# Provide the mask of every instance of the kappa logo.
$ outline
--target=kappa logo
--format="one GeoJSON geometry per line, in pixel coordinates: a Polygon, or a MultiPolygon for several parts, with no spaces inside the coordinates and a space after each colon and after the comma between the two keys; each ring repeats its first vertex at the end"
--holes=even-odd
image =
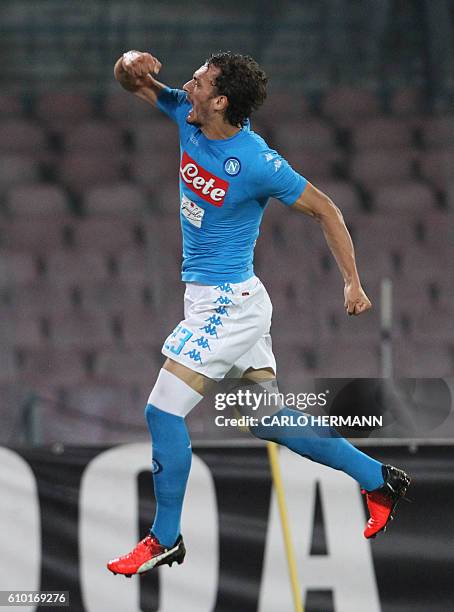
{"type": "Polygon", "coordinates": [[[236,158],[228,158],[224,163],[224,169],[227,174],[231,176],[235,176],[239,174],[241,167],[240,161],[236,158]]]}
{"type": "Polygon", "coordinates": [[[229,186],[228,182],[212,174],[203,168],[184,151],[182,157],[180,167],[180,175],[182,180],[188,188],[205,201],[215,206],[219,207],[223,206],[224,202],[229,186]]]}

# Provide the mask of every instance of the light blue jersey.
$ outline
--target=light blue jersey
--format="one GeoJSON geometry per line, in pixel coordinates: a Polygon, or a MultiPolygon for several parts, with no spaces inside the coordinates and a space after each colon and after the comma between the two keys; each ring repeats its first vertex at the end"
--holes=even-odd
{"type": "Polygon", "coordinates": [[[186,119],[191,107],[183,90],[165,88],[159,95],[157,106],[178,124],[180,137],[180,215],[183,238],[182,281],[212,285],[225,282],[242,282],[253,276],[253,253],[264,211],[270,197],[275,197],[287,205],[293,205],[305,188],[307,181],[291,168],[289,164],[258,135],[249,129],[249,124],[231,138],[216,140],[208,139],[198,127],[188,124],[186,119]]]}

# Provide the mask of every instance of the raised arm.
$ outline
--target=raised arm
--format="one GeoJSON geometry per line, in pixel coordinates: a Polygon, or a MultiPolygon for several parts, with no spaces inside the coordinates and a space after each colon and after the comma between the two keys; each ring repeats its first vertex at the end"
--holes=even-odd
{"type": "Polygon", "coordinates": [[[153,77],[158,74],[162,66],[158,59],[148,53],[133,50],[125,53],[117,60],[114,69],[114,74],[115,78],[123,88],[154,106],[155,106],[160,90],[166,86],[153,77]]]}
{"type": "Polygon", "coordinates": [[[297,210],[310,216],[320,223],[329,247],[335,258],[344,280],[344,305],[349,315],[357,315],[371,308],[371,302],[362,288],[356,265],[354,247],[352,241],[341,212],[331,199],[308,182],[306,188],[292,207],[297,210]]]}

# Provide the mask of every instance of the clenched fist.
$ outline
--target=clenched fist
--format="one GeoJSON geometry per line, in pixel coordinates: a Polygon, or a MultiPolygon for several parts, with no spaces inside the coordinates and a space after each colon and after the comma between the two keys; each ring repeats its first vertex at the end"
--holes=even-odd
{"type": "Polygon", "coordinates": [[[149,53],[131,50],[123,54],[122,59],[122,68],[132,77],[140,79],[144,79],[148,74],[157,75],[162,67],[161,62],[149,53]]]}
{"type": "Polygon", "coordinates": [[[361,285],[353,283],[346,283],[344,289],[344,306],[346,309],[348,315],[358,315],[370,309],[372,306],[371,302],[362,288],[361,285]]]}

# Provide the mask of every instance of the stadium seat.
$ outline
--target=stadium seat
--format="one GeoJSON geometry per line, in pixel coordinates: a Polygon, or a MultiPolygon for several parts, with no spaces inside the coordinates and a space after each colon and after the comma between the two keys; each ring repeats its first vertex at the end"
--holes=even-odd
{"type": "Polygon", "coordinates": [[[141,186],[159,191],[162,185],[170,181],[178,187],[179,165],[178,146],[172,149],[152,152],[148,152],[141,153],[131,156],[128,162],[128,168],[131,178],[141,186]]]}
{"type": "Polygon", "coordinates": [[[0,254],[0,286],[13,286],[17,283],[25,283],[34,281],[37,277],[37,270],[35,258],[30,253],[20,252],[2,251],[0,254]]]}
{"type": "Polygon", "coordinates": [[[445,252],[450,248],[454,248],[454,219],[452,213],[439,210],[433,210],[421,215],[417,228],[417,235],[419,243],[434,253],[444,250],[445,252]]]}
{"type": "Polygon", "coordinates": [[[288,338],[282,339],[276,334],[273,337],[273,349],[276,359],[277,378],[280,392],[285,393],[300,393],[306,390],[306,386],[309,379],[317,375],[317,365],[316,354],[313,345],[306,342],[304,338],[300,339],[296,333],[292,339],[288,338]]]}
{"type": "Polygon", "coordinates": [[[414,172],[414,167],[415,153],[410,149],[404,149],[400,150],[393,150],[391,153],[387,151],[369,151],[353,156],[350,167],[350,175],[352,180],[359,183],[367,190],[375,188],[384,184],[391,184],[400,183],[411,179],[414,172]]]}
{"type": "MultiPolygon", "coordinates": [[[[14,352],[12,348],[8,347],[4,347],[0,352],[0,382],[2,385],[6,383],[12,383],[16,382],[18,370],[17,365],[17,360],[14,352]]],[[[7,415],[14,411],[10,409],[5,411],[7,415]]],[[[4,397],[2,394],[2,400],[4,397]]]]}
{"type": "Polygon", "coordinates": [[[59,312],[68,310],[71,306],[71,296],[70,291],[67,287],[63,287],[56,283],[48,282],[38,280],[30,283],[15,283],[11,290],[11,305],[14,310],[19,316],[24,317],[28,316],[33,317],[47,317],[59,312]]]}
{"type": "Polygon", "coordinates": [[[38,159],[47,149],[47,135],[41,126],[37,123],[33,121],[22,119],[7,119],[0,122],[0,153],[22,153],[36,156],[38,159]]]}
{"type": "Polygon", "coordinates": [[[74,385],[86,380],[87,375],[83,357],[84,356],[72,349],[64,350],[48,347],[39,349],[27,350],[22,351],[20,362],[18,368],[19,372],[18,379],[21,383],[31,386],[38,392],[50,389],[60,385],[74,385]]]}
{"type": "Polygon", "coordinates": [[[331,198],[344,214],[347,220],[354,220],[357,215],[361,215],[361,201],[357,190],[352,183],[347,181],[333,180],[321,180],[316,187],[322,191],[331,198]]]}
{"type": "Polygon", "coordinates": [[[0,357],[0,395],[2,403],[2,426],[0,429],[0,444],[4,446],[18,446],[23,443],[24,431],[22,427],[18,426],[22,416],[24,407],[29,400],[31,395],[29,390],[14,380],[16,376],[16,371],[14,355],[5,351],[0,357]],[[8,366],[9,359],[11,364],[8,366]]]}
{"type": "Polygon", "coordinates": [[[153,115],[154,110],[144,101],[139,99],[128,92],[120,90],[117,85],[117,90],[106,93],[104,101],[104,114],[106,118],[112,120],[123,128],[132,128],[145,120],[149,120],[153,115]]]}
{"type": "Polygon", "coordinates": [[[21,154],[0,154],[0,196],[3,196],[10,187],[25,183],[38,181],[40,177],[39,163],[34,158],[21,154]]]}
{"type": "MultiPolygon", "coordinates": [[[[343,290],[342,286],[338,288],[333,288],[328,292],[324,287],[321,291],[316,300],[317,308],[318,329],[317,338],[326,341],[331,340],[334,344],[338,340],[345,341],[354,338],[361,342],[370,341],[371,343],[380,341],[380,318],[379,295],[369,291],[368,296],[375,306],[370,311],[359,316],[348,316],[345,310],[343,300],[343,290]]],[[[311,312],[308,316],[313,316],[311,312]]]]}
{"type": "Polygon", "coordinates": [[[132,349],[128,351],[116,349],[114,350],[105,350],[98,353],[95,365],[95,381],[102,383],[114,383],[140,384],[144,386],[149,385],[151,391],[151,386],[154,382],[162,362],[157,350],[143,350],[132,349]]]}
{"type": "Polygon", "coordinates": [[[412,335],[415,340],[432,342],[430,341],[449,342],[454,346],[454,328],[453,324],[454,316],[454,304],[444,304],[432,305],[429,311],[417,313],[414,317],[413,324],[412,335]]]}
{"type": "Polygon", "coordinates": [[[297,211],[290,209],[286,210],[281,203],[282,212],[279,219],[271,223],[270,229],[272,233],[271,238],[276,248],[281,252],[283,257],[292,258],[298,255],[305,258],[310,255],[310,249],[312,233],[317,227],[312,219],[297,211]]]}
{"type": "Polygon", "coordinates": [[[118,254],[118,277],[120,281],[131,283],[137,283],[142,285],[153,277],[154,266],[157,264],[154,260],[157,255],[157,251],[149,252],[142,250],[130,248],[118,254]]]}
{"type": "Polygon", "coordinates": [[[445,274],[443,268],[437,268],[429,277],[422,279],[421,286],[431,306],[433,305],[450,306],[454,301],[454,288],[451,277],[445,274]]]}
{"type": "Polygon", "coordinates": [[[454,115],[447,115],[449,116],[437,117],[431,117],[426,119],[421,126],[422,137],[425,144],[428,148],[452,148],[454,140],[454,115]]]}
{"type": "Polygon", "coordinates": [[[84,152],[102,152],[106,154],[113,152],[120,153],[123,146],[123,142],[121,130],[115,125],[105,121],[97,120],[91,120],[76,125],[66,130],[63,135],[63,144],[65,151],[69,153],[84,152]]]}
{"type": "Polygon", "coordinates": [[[96,251],[100,253],[116,255],[125,249],[134,247],[136,243],[134,234],[136,225],[133,218],[129,219],[123,219],[113,215],[109,217],[88,217],[78,221],[74,228],[74,243],[77,249],[96,251]]]}
{"type": "Polygon", "coordinates": [[[352,143],[356,151],[360,152],[368,150],[374,151],[386,149],[391,150],[396,149],[400,150],[412,147],[412,132],[410,126],[403,120],[398,118],[380,117],[379,118],[364,120],[354,124],[352,128],[352,143]]]}
{"type": "Polygon", "coordinates": [[[182,241],[179,217],[175,208],[170,214],[154,215],[146,225],[149,245],[149,249],[151,249],[151,256],[155,255],[154,261],[157,265],[154,270],[166,281],[171,281],[179,278],[179,272],[181,264],[182,248],[182,241]]]}
{"type": "Polygon", "coordinates": [[[79,438],[84,428],[81,422],[88,421],[95,425],[93,433],[90,427],[85,427],[87,432],[83,431],[83,438],[85,443],[94,443],[99,440],[105,443],[109,441],[117,442],[120,435],[124,442],[131,436],[148,436],[143,415],[143,411],[151,386],[146,395],[140,395],[132,384],[101,384],[93,382],[80,385],[66,388],[65,399],[65,409],[60,418],[64,418],[64,412],[73,416],[73,428],[78,422],[79,432],[79,438]],[[87,419],[82,418],[85,413],[87,419]]]}
{"type": "Polygon", "coordinates": [[[304,117],[308,117],[310,114],[309,102],[302,92],[297,93],[287,90],[271,90],[268,95],[264,104],[257,112],[252,118],[252,125],[254,130],[254,116],[260,121],[272,128],[275,124],[276,112],[282,117],[286,117],[289,121],[293,120],[298,121],[304,117]]]}
{"type": "Polygon", "coordinates": [[[121,154],[116,152],[109,153],[109,155],[94,152],[86,153],[79,152],[65,155],[57,167],[57,174],[59,181],[76,193],[80,194],[89,187],[112,184],[122,180],[122,176],[123,172],[121,154]]]}
{"type": "Polygon", "coordinates": [[[271,329],[271,334],[274,342],[276,340],[280,343],[291,342],[295,342],[296,339],[304,345],[313,345],[317,339],[317,327],[314,323],[312,306],[309,302],[304,305],[300,303],[298,306],[293,306],[291,301],[285,301],[270,289],[269,293],[272,299],[273,305],[273,317],[271,329]]]}
{"type": "Polygon", "coordinates": [[[321,150],[328,150],[335,146],[335,141],[332,128],[324,121],[316,119],[305,119],[301,121],[301,125],[290,120],[286,117],[285,121],[278,122],[273,131],[273,141],[278,150],[285,148],[293,149],[300,148],[302,152],[307,151],[313,152],[321,150]]]}
{"type": "MultiPolygon", "coordinates": [[[[154,347],[162,344],[170,330],[162,327],[158,325],[159,321],[155,312],[151,309],[140,308],[130,309],[124,313],[123,322],[123,338],[125,346],[132,349],[135,347],[154,347]]],[[[179,321],[175,321],[175,326],[178,322],[179,321]]]]}
{"type": "Polygon", "coordinates": [[[400,267],[403,275],[414,280],[416,282],[422,282],[428,281],[440,270],[445,269],[447,261],[450,261],[449,255],[453,252],[452,246],[449,252],[446,248],[445,250],[431,251],[417,245],[408,244],[400,251],[400,267]]]}
{"type": "Polygon", "coordinates": [[[280,151],[281,155],[291,164],[293,168],[317,186],[318,182],[325,180],[331,180],[336,174],[336,167],[344,164],[344,158],[342,153],[334,148],[330,150],[322,151],[303,151],[297,147],[296,148],[282,147],[280,151]]]}
{"type": "Polygon", "coordinates": [[[23,312],[19,311],[5,321],[2,322],[2,326],[6,324],[8,327],[8,344],[16,349],[20,349],[24,348],[35,349],[42,347],[46,341],[46,337],[43,332],[42,323],[42,319],[37,315],[29,315],[23,312]]]}
{"type": "Polygon", "coordinates": [[[46,280],[62,285],[60,286],[70,287],[83,284],[88,278],[92,281],[103,281],[108,279],[110,275],[106,258],[101,254],[94,251],[82,251],[74,250],[70,252],[59,250],[49,254],[47,259],[46,280]]]}
{"type": "Polygon", "coordinates": [[[454,147],[445,149],[431,150],[426,152],[420,156],[419,163],[422,176],[433,184],[438,190],[449,190],[454,182],[454,147]]]}
{"type": "MultiPolygon", "coordinates": [[[[150,200],[152,209],[164,214],[173,214],[177,216],[179,215],[180,203],[180,198],[179,185],[176,177],[164,182],[154,184],[150,191],[151,191],[151,195],[150,200]]],[[[172,240],[172,236],[168,239],[172,240]]]]}
{"type": "Polygon", "coordinates": [[[379,342],[363,342],[355,335],[348,339],[332,341],[324,341],[317,344],[317,359],[319,376],[324,377],[345,378],[360,377],[375,377],[380,376],[380,361],[379,342]]]}
{"type": "Polygon", "coordinates": [[[94,112],[93,103],[90,97],[83,93],[67,91],[51,91],[41,93],[37,100],[36,109],[36,114],[37,118],[52,125],[55,128],[65,128],[69,125],[81,122],[90,118],[94,112]]]}
{"type": "Polygon", "coordinates": [[[132,183],[124,182],[120,182],[110,185],[100,186],[87,190],[83,197],[84,212],[89,215],[96,215],[116,217],[119,223],[124,223],[122,217],[126,215],[132,215],[139,216],[146,211],[146,199],[144,193],[136,186],[132,183]]]}
{"type": "Polygon", "coordinates": [[[391,97],[390,104],[390,110],[393,115],[407,118],[422,117],[426,110],[426,106],[423,94],[421,88],[417,88],[407,87],[409,88],[397,89],[391,97]]]}
{"type": "Polygon", "coordinates": [[[21,116],[23,111],[21,97],[19,94],[13,93],[2,93],[0,96],[0,116],[3,118],[12,118],[17,119],[21,116]]]}
{"type": "Polygon", "coordinates": [[[422,377],[426,378],[437,377],[452,377],[454,373],[454,355],[452,346],[445,342],[421,341],[414,341],[406,340],[396,343],[393,349],[394,361],[394,376],[399,377],[422,377]]]}
{"type": "Polygon", "coordinates": [[[51,341],[60,348],[85,349],[94,349],[98,350],[114,345],[114,340],[112,330],[111,322],[108,317],[102,311],[92,312],[75,309],[60,312],[54,315],[50,321],[51,341]]]}
{"type": "Polygon", "coordinates": [[[322,111],[324,115],[330,118],[340,127],[349,127],[356,124],[362,117],[372,117],[380,114],[380,108],[378,98],[373,92],[363,89],[345,86],[330,89],[322,101],[322,111]]]}
{"type": "Polygon", "coordinates": [[[67,216],[56,216],[34,217],[32,224],[29,218],[25,215],[20,217],[9,220],[4,228],[4,235],[2,239],[2,245],[5,249],[20,251],[33,254],[45,254],[56,249],[61,248],[65,246],[66,237],[71,234],[72,218],[67,216]]]}
{"type": "Polygon", "coordinates": [[[138,310],[145,304],[153,302],[154,296],[154,288],[151,282],[143,284],[125,281],[124,282],[112,280],[93,282],[88,278],[84,283],[79,286],[80,292],[81,306],[87,311],[92,312],[102,312],[109,316],[119,315],[123,315],[131,310],[138,310]]]}
{"type": "Polygon", "coordinates": [[[404,214],[407,219],[411,216],[421,216],[435,211],[437,202],[433,190],[425,184],[414,181],[408,181],[377,187],[371,194],[374,207],[374,210],[383,215],[395,215],[404,214]]]}
{"type": "Polygon", "coordinates": [[[355,248],[360,251],[366,251],[371,254],[375,252],[375,257],[379,257],[384,252],[399,250],[410,244],[415,243],[417,239],[416,224],[416,218],[407,219],[406,215],[401,215],[397,214],[391,217],[389,213],[374,212],[374,213],[361,216],[356,216],[352,218],[352,225],[355,248]]]}
{"type": "Polygon", "coordinates": [[[63,385],[52,385],[42,388],[39,395],[39,413],[42,420],[47,426],[40,431],[40,443],[58,448],[62,445],[78,445],[83,441],[84,445],[91,445],[100,444],[108,441],[108,433],[111,429],[112,424],[92,410],[90,404],[80,405],[70,404],[68,400],[67,384],[63,385]]]}
{"type": "Polygon", "coordinates": [[[142,122],[131,130],[134,146],[136,151],[142,153],[160,154],[163,151],[178,151],[178,130],[176,124],[165,117],[155,115],[153,119],[146,122],[142,122]]]}
{"type": "Polygon", "coordinates": [[[69,217],[69,204],[68,199],[64,191],[56,185],[51,183],[35,183],[31,184],[19,185],[10,190],[6,199],[7,210],[14,218],[23,217],[34,218],[45,217],[49,217],[49,225],[59,217],[69,217]]]}
{"type": "MultiPolygon", "coordinates": [[[[267,234],[265,232],[259,239],[255,251],[255,270],[267,287],[271,284],[275,284],[281,287],[281,282],[287,277],[288,273],[289,267],[294,267],[296,262],[301,262],[302,269],[306,270],[305,258],[300,254],[304,251],[307,251],[307,247],[304,243],[304,240],[292,249],[291,247],[287,248],[286,243],[279,244],[268,242],[266,238],[267,234]]],[[[270,240],[273,240],[272,236],[269,232],[270,240]]]]}

